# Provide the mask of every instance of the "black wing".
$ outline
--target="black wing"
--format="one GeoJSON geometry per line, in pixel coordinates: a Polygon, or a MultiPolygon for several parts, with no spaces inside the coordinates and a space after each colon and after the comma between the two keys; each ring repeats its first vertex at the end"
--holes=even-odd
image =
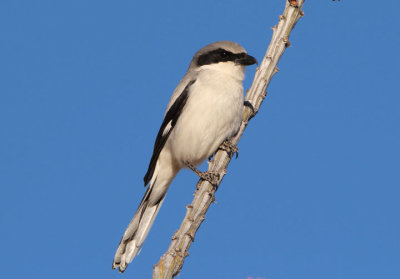
{"type": "Polygon", "coordinates": [[[188,98],[189,89],[191,85],[196,81],[192,79],[187,85],[180,96],[177,98],[166,114],[158,133],[154,146],[153,154],[151,158],[147,172],[144,177],[144,181],[145,187],[149,183],[154,173],[155,167],[160,153],[163,148],[179,117],[185,105],[188,98]],[[170,124],[169,129],[166,127],[170,124]]]}

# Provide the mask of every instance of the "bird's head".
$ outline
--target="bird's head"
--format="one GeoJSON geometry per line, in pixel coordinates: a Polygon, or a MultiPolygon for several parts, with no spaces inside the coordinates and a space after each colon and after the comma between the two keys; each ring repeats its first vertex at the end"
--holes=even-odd
{"type": "Polygon", "coordinates": [[[199,50],[194,56],[190,65],[189,70],[201,71],[206,69],[218,71],[222,71],[234,76],[238,75],[243,76],[245,68],[245,66],[256,64],[257,60],[252,56],[248,55],[246,51],[243,47],[236,43],[231,41],[219,41],[208,45],[199,50]]]}

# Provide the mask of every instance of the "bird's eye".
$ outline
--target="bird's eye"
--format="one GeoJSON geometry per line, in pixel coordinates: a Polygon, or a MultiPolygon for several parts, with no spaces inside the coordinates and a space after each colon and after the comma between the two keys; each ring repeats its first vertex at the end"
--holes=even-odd
{"type": "Polygon", "coordinates": [[[224,58],[228,57],[228,53],[226,51],[222,51],[221,54],[222,57],[224,58]]]}

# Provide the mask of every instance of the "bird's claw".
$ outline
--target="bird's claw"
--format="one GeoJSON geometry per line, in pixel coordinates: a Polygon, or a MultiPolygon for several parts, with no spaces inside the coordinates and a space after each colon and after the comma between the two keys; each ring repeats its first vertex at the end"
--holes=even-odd
{"type": "Polygon", "coordinates": [[[216,186],[218,183],[220,178],[220,174],[218,172],[208,171],[206,172],[202,172],[198,173],[198,175],[202,180],[206,180],[207,181],[214,186],[216,186]]]}
{"type": "Polygon", "coordinates": [[[245,106],[251,109],[253,114],[255,114],[255,109],[251,102],[249,101],[244,101],[244,106],[245,106]]]}
{"type": "Polygon", "coordinates": [[[206,180],[207,181],[214,186],[217,185],[220,179],[220,174],[217,172],[212,171],[202,172],[200,171],[192,164],[188,162],[184,162],[185,165],[199,176],[202,180],[206,180]]]}
{"type": "Polygon", "coordinates": [[[226,151],[230,157],[231,157],[236,154],[236,159],[238,158],[239,152],[238,147],[231,142],[232,141],[227,140],[222,143],[222,145],[218,148],[225,151],[226,151]]]}

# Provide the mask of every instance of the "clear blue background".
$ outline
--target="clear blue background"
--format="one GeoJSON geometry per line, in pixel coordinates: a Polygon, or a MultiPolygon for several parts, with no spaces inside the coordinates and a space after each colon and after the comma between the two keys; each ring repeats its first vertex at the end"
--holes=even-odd
{"type": "MultiPolygon", "coordinates": [[[[141,253],[122,276],[110,268],[116,247],[145,190],[142,181],[151,155],[153,143],[171,93],[185,72],[194,52],[206,44],[218,40],[235,40],[244,46],[250,54],[262,59],[271,36],[271,27],[276,24],[284,6],[284,0],[256,1],[41,1],[3,0],[0,4],[0,278],[150,278],[153,266],[168,246],[185,213],[185,205],[190,203],[197,179],[189,170],[182,171],[171,186],[168,196],[141,253]]],[[[211,207],[186,260],[180,278],[257,278],[273,279],[290,278],[400,278],[400,185],[399,36],[398,1],[308,1],[304,5],[305,16],[297,25],[291,37],[292,47],[287,50],[280,63],[280,72],[273,78],[260,113],[253,119],[239,145],[240,157],[233,161],[216,196],[217,204],[211,207]]],[[[250,85],[255,68],[250,66],[245,83],[247,89],[250,85]]]]}

